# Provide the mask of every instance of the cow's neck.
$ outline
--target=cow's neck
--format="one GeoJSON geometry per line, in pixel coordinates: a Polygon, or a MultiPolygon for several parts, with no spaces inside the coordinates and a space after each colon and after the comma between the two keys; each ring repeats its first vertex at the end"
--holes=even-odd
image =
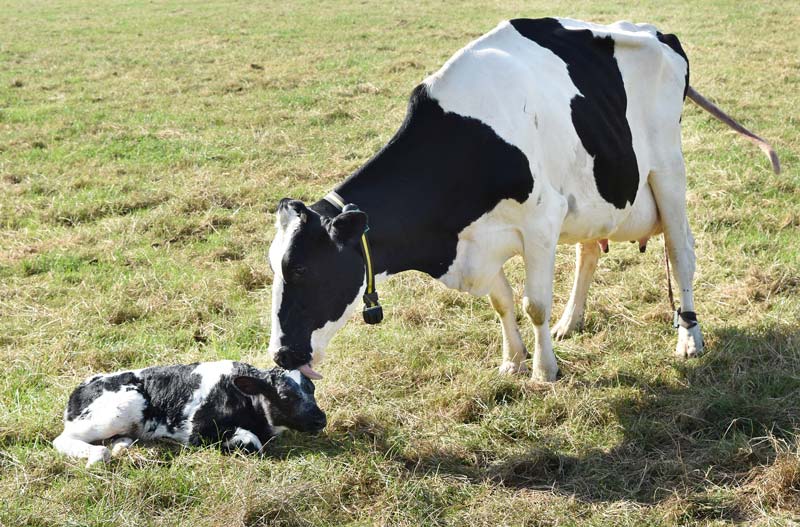
{"type": "MultiPolygon", "coordinates": [[[[437,278],[446,272],[452,258],[447,262],[440,261],[443,248],[452,244],[444,231],[435,227],[442,223],[438,216],[446,211],[446,203],[435,203],[434,196],[424,196],[414,181],[415,177],[429,177],[422,168],[420,173],[403,176],[395,172],[388,174],[382,166],[384,161],[376,157],[335,189],[345,202],[355,204],[369,216],[369,239],[375,274],[385,273],[390,275],[409,270],[423,271],[437,278]]],[[[323,199],[311,207],[324,215],[331,217],[339,213],[338,209],[323,199]]],[[[402,169],[413,171],[412,160],[407,158],[402,169]]],[[[385,149],[380,154],[387,155],[385,149]]]]}

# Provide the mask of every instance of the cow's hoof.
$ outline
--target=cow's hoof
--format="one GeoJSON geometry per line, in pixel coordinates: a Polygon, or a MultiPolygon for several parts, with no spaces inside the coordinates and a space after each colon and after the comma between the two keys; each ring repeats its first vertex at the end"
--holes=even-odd
{"type": "Polygon", "coordinates": [[[561,340],[566,338],[579,331],[582,325],[582,320],[576,319],[566,320],[562,317],[551,329],[551,334],[554,339],[561,340]]]}
{"type": "Polygon", "coordinates": [[[583,313],[577,311],[570,301],[559,320],[551,329],[551,334],[553,338],[560,340],[568,337],[574,333],[581,330],[583,323],[583,313]]]}
{"type": "Polygon", "coordinates": [[[533,369],[531,376],[531,380],[535,382],[550,383],[556,381],[558,372],[558,368],[557,366],[553,368],[533,369]]]}
{"type": "Polygon", "coordinates": [[[529,371],[527,366],[522,362],[518,364],[511,361],[504,361],[499,368],[500,375],[509,376],[520,374],[525,374],[529,371]]]}
{"type": "Polygon", "coordinates": [[[675,355],[681,359],[687,359],[699,357],[703,353],[704,347],[702,333],[699,324],[688,329],[683,327],[678,327],[678,341],[676,346],[675,355]]]}
{"type": "Polygon", "coordinates": [[[88,468],[99,462],[105,463],[109,462],[111,457],[111,453],[109,449],[104,446],[91,446],[89,451],[88,460],[87,458],[86,468],[88,468]]]}

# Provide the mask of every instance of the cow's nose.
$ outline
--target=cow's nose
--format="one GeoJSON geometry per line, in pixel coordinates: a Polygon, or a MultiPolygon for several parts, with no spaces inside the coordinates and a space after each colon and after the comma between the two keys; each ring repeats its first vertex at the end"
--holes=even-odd
{"type": "Polygon", "coordinates": [[[311,352],[294,350],[286,346],[281,346],[273,355],[274,362],[286,370],[293,370],[307,364],[311,361],[311,352]]]}

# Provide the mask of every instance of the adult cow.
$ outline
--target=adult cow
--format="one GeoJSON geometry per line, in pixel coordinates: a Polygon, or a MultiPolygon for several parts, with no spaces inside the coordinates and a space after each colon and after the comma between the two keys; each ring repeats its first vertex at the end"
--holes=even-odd
{"type": "MultiPolygon", "coordinates": [[[[636,240],[664,231],[682,306],[676,354],[689,358],[702,352],[703,342],[694,312],[692,284],[696,261],[686,211],[686,180],[679,123],[685,94],[710,110],[717,110],[689,87],[688,61],[676,36],[659,33],[653,26],[623,22],[605,26],[567,19],[508,20],[459,51],[440,69],[413,90],[404,123],[386,146],[325,198],[310,206],[285,198],[278,206],[275,238],[268,254],[274,272],[270,350],[277,364],[319,378],[312,366],[319,362],[331,338],[351,314],[366,289],[367,321],[380,321],[373,280],[408,270],[423,271],[450,287],[478,295],[488,295],[503,325],[503,373],[524,372],[527,353],[514,316],[513,294],[501,267],[512,255],[523,255],[526,271],[523,307],[536,328],[532,377],[553,382],[558,371],[549,329],[556,244],[577,243],[577,279],[565,314],[554,330],[563,336],[580,323],[587,290],[598,256],[597,240],[636,240]]],[[[746,132],[765,149],[772,152],[762,140],[746,132]]]]}

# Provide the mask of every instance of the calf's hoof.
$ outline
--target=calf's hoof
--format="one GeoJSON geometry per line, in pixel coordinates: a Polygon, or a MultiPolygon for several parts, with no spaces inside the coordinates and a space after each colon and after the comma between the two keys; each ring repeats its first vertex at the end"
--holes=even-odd
{"type": "Polygon", "coordinates": [[[133,439],[129,438],[120,438],[114,442],[111,451],[111,457],[116,458],[121,456],[128,450],[130,446],[133,442],[133,439]]]}
{"type": "Polygon", "coordinates": [[[92,446],[89,451],[88,460],[87,458],[86,468],[88,468],[99,462],[105,463],[109,462],[111,457],[111,453],[109,449],[104,446],[99,445],[97,446],[92,446]]]}
{"type": "Polygon", "coordinates": [[[519,374],[525,374],[529,371],[527,367],[523,361],[518,364],[511,361],[504,361],[499,368],[500,375],[511,376],[519,374]]]}
{"type": "Polygon", "coordinates": [[[676,356],[681,359],[686,359],[699,357],[703,353],[704,345],[702,334],[699,324],[690,328],[678,327],[678,339],[675,352],[676,356]]]}

